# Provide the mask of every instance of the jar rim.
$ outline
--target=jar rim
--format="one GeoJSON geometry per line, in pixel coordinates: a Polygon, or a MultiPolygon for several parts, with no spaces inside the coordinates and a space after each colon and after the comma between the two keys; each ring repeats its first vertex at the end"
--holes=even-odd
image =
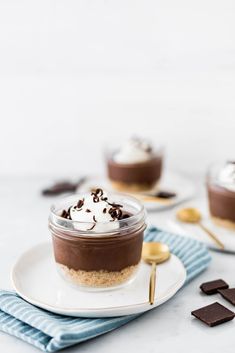
{"type": "MultiPolygon", "coordinates": [[[[88,236],[95,237],[112,235],[112,236],[116,234],[120,236],[122,232],[124,232],[141,227],[145,222],[146,214],[144,206],[139,200],[134,197],[124,193],[113,192],[109,192],[112,198],[114,196],[124,198],[139,208],[137,212],[129,217],[113,222],[118,222],[119,226],[115,229],[108,229],[104,231],[98,231],[92,228],[95,222],[88,222],[78,221],[62,218],[58,213],[58,209],[55,203],[50,207],[49,226],[51,228],[57,228],[58,230],[70,233],[71,236],[88,236]],[[84,230],[78,228],[83,225],[86,225],[88,229],[84,230]]],[[[69,202],[69,200],[78,199],[85,196],[89,194],[88,192],[86,193],[77,193],[60,199],[57,203],[69,202]]],[[[110,225],[111,222],[98,222],[99,225],[104,226],[110,225]]]]}

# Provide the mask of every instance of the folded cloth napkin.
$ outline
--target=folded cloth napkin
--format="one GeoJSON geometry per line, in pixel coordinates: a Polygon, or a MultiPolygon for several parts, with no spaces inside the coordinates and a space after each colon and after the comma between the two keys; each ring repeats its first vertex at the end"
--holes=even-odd
{"type": "MultiPolygon", "coordinates": [[[[51,313],[38,308],[25,301],[14,292],[1,290],[0,293],[0,330],[17,337],[47,352],[54,352],[64,348],[90,339],[115,329],[127,323],[141,314],[121,317],[96,319],[91,319],[68,317],[51,313]]],[[[186,283],[187,283],[206,269],[210,261],[210,256],[204,245],[195,240],[166,232],[151,226],[145,233],[145,241],[159,241],[168,244],[172,253],[179,257],[186,269],[187,274],[186,283]]]]}

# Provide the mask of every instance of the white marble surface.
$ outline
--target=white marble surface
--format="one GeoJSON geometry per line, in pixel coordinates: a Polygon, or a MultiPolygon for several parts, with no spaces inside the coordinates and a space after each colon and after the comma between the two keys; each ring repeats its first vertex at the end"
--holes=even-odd
{"type": "MultiPolygon", "coordinates": [[[[235,267],[235,255],[211,252],[212,262],[209,269],[183,289],[172,299],[162,306],[146,314],[127,325],[103,336],[66,350],[66,352],[115,353],[132,351],[149,353],[156,352],[162,353],[171,351],[184,353],[189,352],[193,353],[204,352],[218,352],[223,351],[229,353],[234,351],[232,343],[234,336],[235,321],[213,328],[209,328],[192,318],[190,314],[192,310],[217,300],[234,310],[227,302],[217,296],[207,297],[200,294],[198,287],[204,281],[220,277],[228,281],[231,285],[235,285],[234,275],[235,267]]],[[[49,206],[53,199],[40,197],[40,190],[49,183],[47,178],[1,178],[0,187],[1,202],[0,206],[1,222],[0,249],[0,288],[11,288],[9,278],[9,272],[13,263],[22,251],[34,244],[48,239],[47,220],[49,206]]],[[[0,352],[23,353],[39,352],[38,350],[27,344],[6,334],[0,333],[0,352]]],[[[149,221],[157,225],[163,225],[166,219],[173,216],[174,210],[149,214],[149,221]]]]}

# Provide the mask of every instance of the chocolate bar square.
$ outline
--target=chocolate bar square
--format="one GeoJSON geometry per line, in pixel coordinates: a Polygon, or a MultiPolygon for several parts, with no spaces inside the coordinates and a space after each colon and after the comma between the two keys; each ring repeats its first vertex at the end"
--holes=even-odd
{"type": "Polygon", "coordinates": [[[222,289],[217,291],[225,298],[223,299],[225,299],[232,304],[235,305],[235,288],[231,288],[229,289],[222,289]]]}
{"type": "Polygon", "coordinates": [[[197,310],[191,312],[192,315],[206,324],[211,327],[218,325],[231,320],[235,317],[235,313],[231,311],[222,305],[217,302],[214,303],[209,305],[201,308],[197,310]]]}
{"type": "Polygon", "coordinates": [[[209,295],[217,293],[219,289],[227,289],[229,287],[227,283],[221,279],[220,279],[212,281],[203,283],[200,287],[200,288],[205,294],[209,295]]]}

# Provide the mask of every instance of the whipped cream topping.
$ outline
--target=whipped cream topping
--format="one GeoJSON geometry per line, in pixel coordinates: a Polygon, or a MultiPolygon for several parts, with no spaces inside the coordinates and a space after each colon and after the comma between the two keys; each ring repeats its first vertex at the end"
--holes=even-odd
{"type": "Polygon", "coordinates": [[[102,232],[114,230],[119,228],[119,222],[114,222],[128,217],[128,215],[123,213],[123,206],[115,203],[110,202],[108,197],[102,189],[97,189],[88,195],[86,195],[75,204],[70,207],[67,211],[63,210],[61,217],[75,221],[80,222],[76,227],[76,229],[85,230],[93,230],[98,232],[102,232]]]}
{"type": "Polygon", "coordinates": [[[144,162],[150,160],[152,157],[152,147],[144,140],[137,138],[133,138],[129,140],[128,140],[113,157],[113,160],[118,163],[127,164],[144,162]]]}
{"type": "Polygon", "coordinates": [[[235,162],[228,162],[224,167],[219,173],[217,177],[217,180],[220,185],[229,190],[235,192],[235,162]]]}

